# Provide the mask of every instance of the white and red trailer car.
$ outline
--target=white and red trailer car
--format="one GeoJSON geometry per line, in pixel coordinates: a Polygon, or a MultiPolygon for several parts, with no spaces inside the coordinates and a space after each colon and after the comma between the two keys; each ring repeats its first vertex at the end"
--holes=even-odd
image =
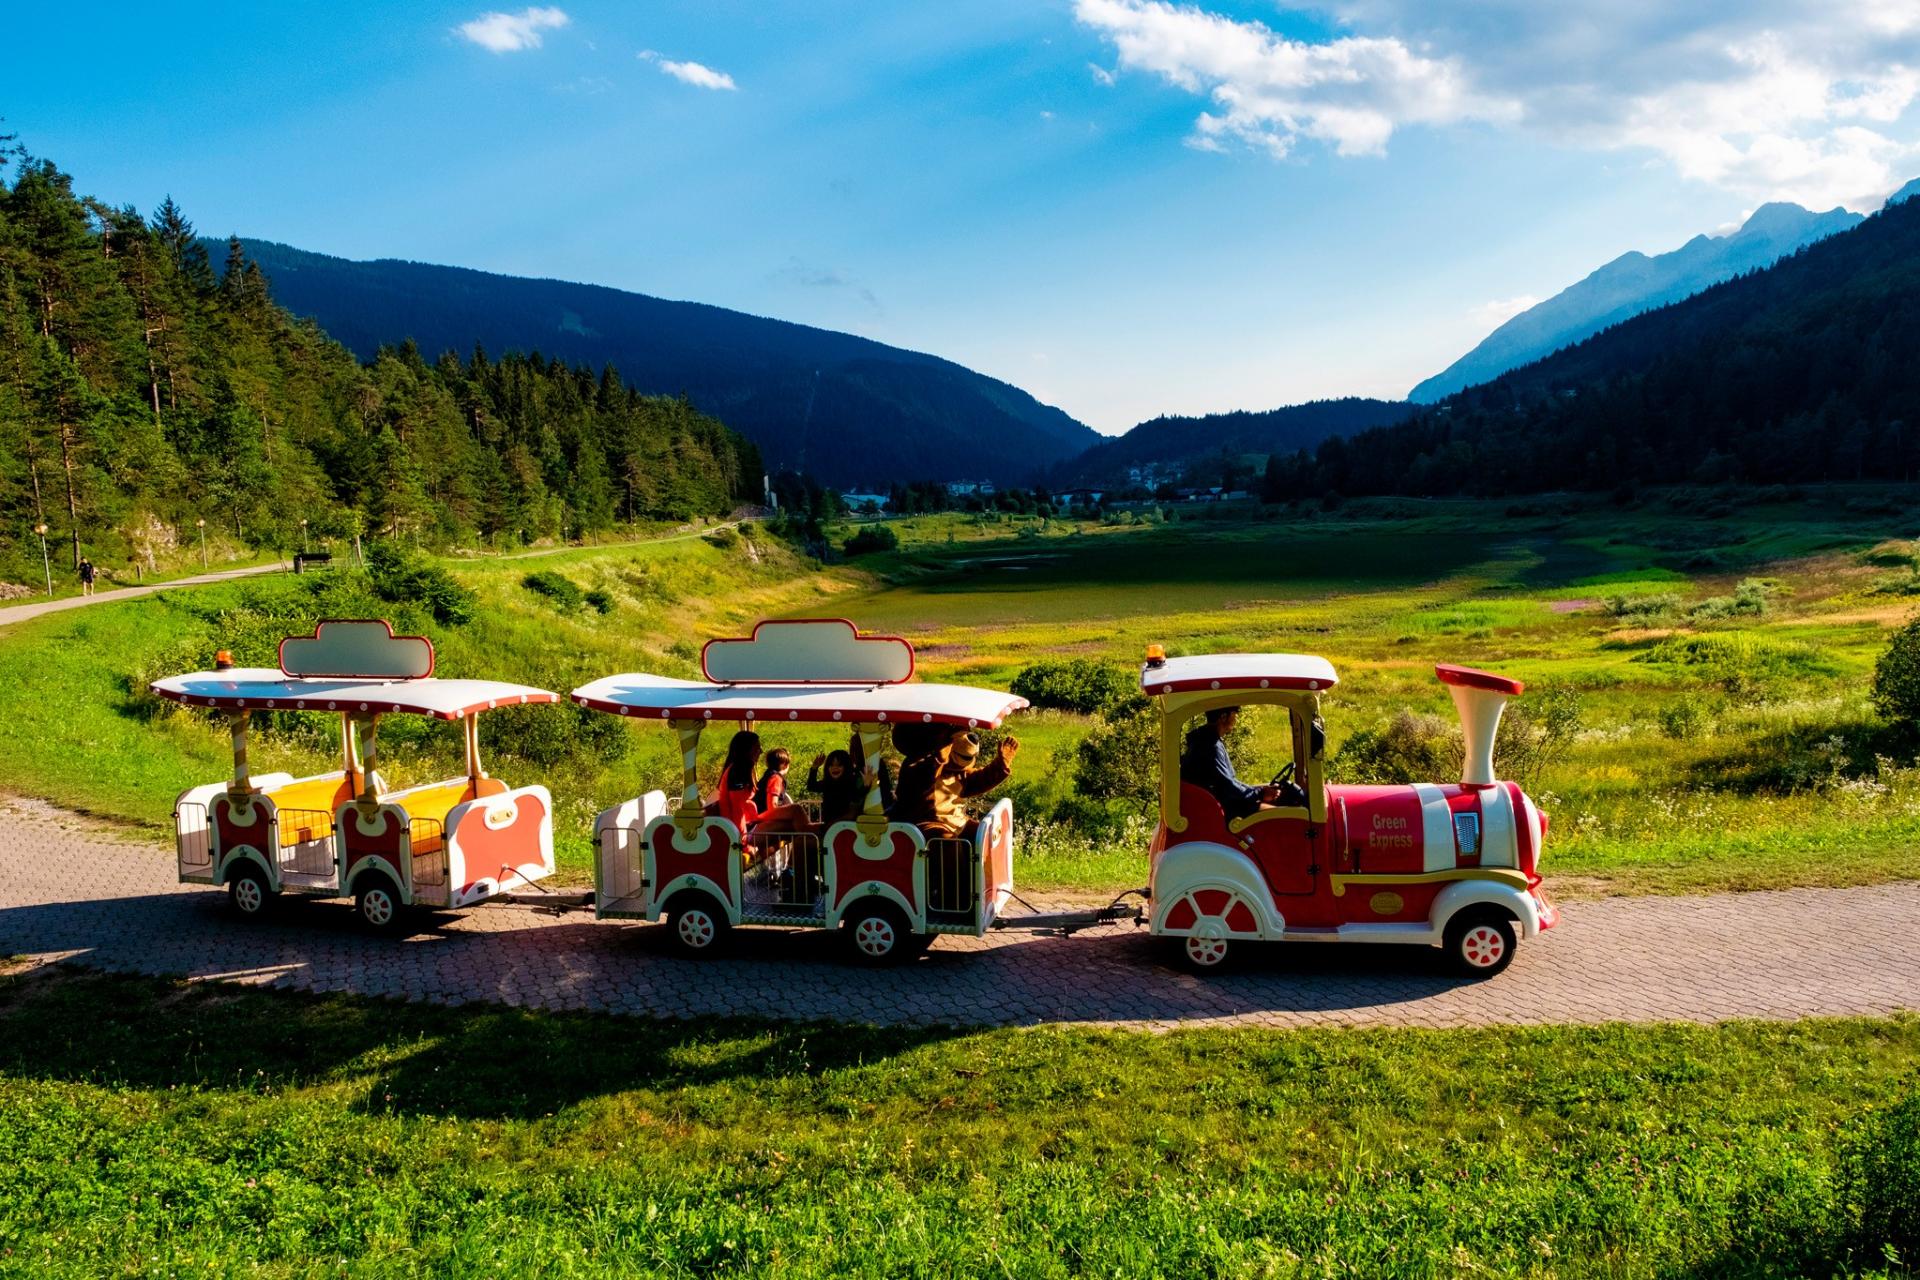
{"type": "Polygon", "coordinates": [[[753,924],[841,930],[856,960],[877,965],[911,957],[941,934],[980,935],[993,926],[1013,891],[1013,805],[1003,798],[957,838],[928,840],[916,826],[890,822],[882,809],[877,770],[889,734],[906,725],[948,730],[995,728],[1027,702],[1018,696],[983,688],[915,682],[913,647],[899,638],[864,635],[845,620],[762,621],[748,639],[711,641],[704,649],[702,682],[641,673],[610,676],[573,690],[574,701],[597,711],[654,723],[677,734],[683,771],[675,796],[655,790],[603,811],[596,820],[596,915],[669,921],[669,939],[685,954],[717,950],[733,927],[753,924]],[[865,805],[860,817],[819,830],[806,823],[762,823],[746,832],[704,805],[696,769],[703,732],[717,723],[764,732],[798,724],[847,726],[863,743],[865,805]]]}
{"type": "Polygon", "coordinates": [[[1161,821],[1151,848],[1150,928],[1177,941],[1184,960],[1198,970],[1217,968],[1243,942],[1285,941],[1437,944],[1469,976],[1492,976],[1510,963],[1517,943],[1553,926],[1558,918],[1537,873],[1548,819],[1516,783],[1494,779],[1492,749],[1504,703],[1524,689],[1520,681],[1465,667],[1441,665],[1435,671],[1453,695],[1466,739],[1463,772],[1459,784],[1329,785],[1325,782],[1318,700],[1338,682],[1333,666],[1320,657],[1286,654],[1226,654],[1165,659],[1151,650],[1140,683],[1160,712],[1161,821]],[[1295,784],[1287,802],[1229,818],[1214,794],[1181,778],[1180,761],[1184,732],[1210,709],[1246,705],[1272,706],[1288,718],[1291,757],[1273,781],[1295,784]]]}
{"type": "Polygon", "coordinates": [[[224,713],[232,736],[235,769],[230,779],[187,789],[175,802],[179,881],[226,886],[233,906],[241,915],[259,915],[282,893],[353,897],[363,922],[377,930],[396,928],[408,907],[463,908],[553,874],[552,800],[544,786],[511,787],[481,767],[477,718],[494,708],[557,702],[552,691],[498,681],[435,678],[433,646],[422,636],[395,636],[385,621],[327,620],[309,637],[290,637],[280,645],[278,668],[221,668],[157,680],[151,688],[163,698],[224,713]],[[459,776],[390,792],[374,766],[380,718],[399,713],[464,722],[466,769],[459,776]],[[305,710],[339,716],[341,768],[297,780],[287,773],[250,774],[247,758],[249,723],[254,714],[305,710]]]}

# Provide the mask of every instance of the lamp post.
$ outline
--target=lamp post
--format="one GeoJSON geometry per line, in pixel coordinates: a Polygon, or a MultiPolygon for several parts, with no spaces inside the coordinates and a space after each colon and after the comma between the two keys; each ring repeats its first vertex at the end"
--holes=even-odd
{"type": "Polygon", "coordinates": [[[199,531],[200,548],[202,552],[203,566],[203,572],[208,568],[208,559],[204,532],[206,523],[204,518],[196,518],[196,526],[199,531]]]}
{"type": "Polygon", "coordinates": [[[43,522],[35,524],[34,531],[42,542],[43,558],[43,571],[45,575],[47,596],[51,597],[53,593],[51,584],[50,561],[46,538],[49,526],[43,522]]]}
{"type": "Polygon", "coordinates": [[[305,517],[298,521],[301,532],[302,542],[302,553],[305,554],[308,550],[308,521],[305,517]]]}

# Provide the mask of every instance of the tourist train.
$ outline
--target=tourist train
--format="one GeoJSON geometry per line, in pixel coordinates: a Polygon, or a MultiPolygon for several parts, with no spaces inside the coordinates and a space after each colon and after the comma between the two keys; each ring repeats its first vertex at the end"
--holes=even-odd
{"type": "Polygon", "coordinates": [[[836,930],[854,961],[879,966],[913,958],[940,937],[1016,927],[1062,932],[1127,920],[1167,939],[1176,958],[1195,971],[1217,970],[1249,944],[1277,941],[1437,945],[1461,973],[1485,978],[1505,969],[1519,944],[1557,922],[1538,871],[1549,819],[1516,783],[1494,778],[1492,750],[1502,712],[1520,681],[1445,663],[1435,670],[1454,698],[1466,742],[1457,784],[1345,785],[1326,781],[1321,697],[1338,683],[1326,659],[1293,654],[1146,655],[1139,683],[1157,718],[1158,827],[1146,850],[1148,884],[1099,910],[1016,913],[1014,804],[986,793],[1006,778],[1018,744],[1004,737],[987,765],[975,764],[982,732],[997,730],[1029,704],[1005,691],[916,680],[912,644],[834,619],[762,621],[749,636],[708,641],[697,681],[640,672],[607,676],[571,691],[573,702],[596,712],[648,722],[673,735],[682,765],[677,782],[606,808],[593,822],[594,893],[571,900],[536,885],[554,873],[552,799],[542,786],[511,787],[482,769],[478,717],[491,710],[558,702],[555,692],[497,681],[435,678],[432,644],[376,621],[330,620],[280,646],[278,668],[236,668],[222,655],[214,670],[155,681],[157,695],[225,714],[235,750],[232,777],[185,790],[175,805],[179,880],[225,887],[238,914],[261,915],[281,893],[350,896],[366,926],[395,931],[413,908],[454,910],[501,898],[590,905],[597,917],[664,921],[668,945],[689,957],[716,953],[742,925],[836,930]],[[379,722],[398,713],[462,722],[466,765],[460,777],[389,791],[375,766],[379,722]],[[253,715],[290,710],[339,716],[340,768],[311,778],[249,773],[246,742],[253,715]],[[813,809],[753,775],[761,734],[799,725],[844,727],[849,748],[833,753],[834,803],[813,809]],[[1283,715],[1288,757],[1264,787],[1239,783],[1225,747],[1235,714],[1252,705],[1283,715]],[[702,791],[699,760],[717,725],[732,729],[717,791],[702,791]],[[905,760],[891,807],[887,749],[905,760]]]}

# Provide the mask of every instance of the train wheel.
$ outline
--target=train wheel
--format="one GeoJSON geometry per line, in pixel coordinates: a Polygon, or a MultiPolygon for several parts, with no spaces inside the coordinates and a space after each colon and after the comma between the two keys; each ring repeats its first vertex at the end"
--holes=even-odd
{"type": "Polygon", "coordinates": [[[674,950],[686,957],[702,957],[711,955],[724,948],[732,926],[724,912],[709,894],[696,891],[682,892],[673,899],[669,914],[668,935],[674,950]]]}
{"type": "Polygon", "coordinates": [[[879,900],[858,906],[843,918],[841,929],[855,963],[876,967],[896,964],[917,954],[925,949],[919,936],[913,933],[905,913],[891,901],[879,900]]]}
{"type": "Polygon", "coordinates": [[[1512,962],[1517,943],[1513,921],[1503,913],[1475,912],[1449,922],[1445,936],[1445,950],[1456,972],[1472,978],[1489,978],[1501,972],[1512,962]]]}
{"type": "Polygon", "coordinates": [[[397,888],[383,875],[369,873],[363,876],[355,893],[356,911],[363,925],[374,932],[384,934],[397,932],[404,920],[404,908],[397,888]]]}
{"type": "Polygon", "coordinates": [[[273,897],[265,875],[258,867],[244,863],[233,872],[228,881],[228,889],[230,904],[236,913],[245,918],[257,918],[266,913],[272,903],[273,897]]]}
{"type": "Polygon", "coordinates": [[[1176,955],[1182,966],[1196,973],[1215,973],[1225,968],[1234,951],[1229,939],[1212,930],[1205,930],[1203,925],[1203,931],[1173,940],[1177,946],[1176,955]]]}

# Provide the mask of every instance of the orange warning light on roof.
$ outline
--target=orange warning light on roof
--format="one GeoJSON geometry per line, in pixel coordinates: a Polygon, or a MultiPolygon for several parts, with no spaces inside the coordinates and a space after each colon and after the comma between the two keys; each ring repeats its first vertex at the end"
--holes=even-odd
{"type": "Polygon", "coordinates": [[[215,657],[215,670],[227,670],[234,667],[234,661],[230,651],[224,649],[217,651],[215,657]]]}
{"type": "Polygon", "coordinates": [[[1164,645],[1156,643],[1146,646],[1146,665],[1150,667],[1162,666],[1166,661],[1166,654],[1164,645]]]}

